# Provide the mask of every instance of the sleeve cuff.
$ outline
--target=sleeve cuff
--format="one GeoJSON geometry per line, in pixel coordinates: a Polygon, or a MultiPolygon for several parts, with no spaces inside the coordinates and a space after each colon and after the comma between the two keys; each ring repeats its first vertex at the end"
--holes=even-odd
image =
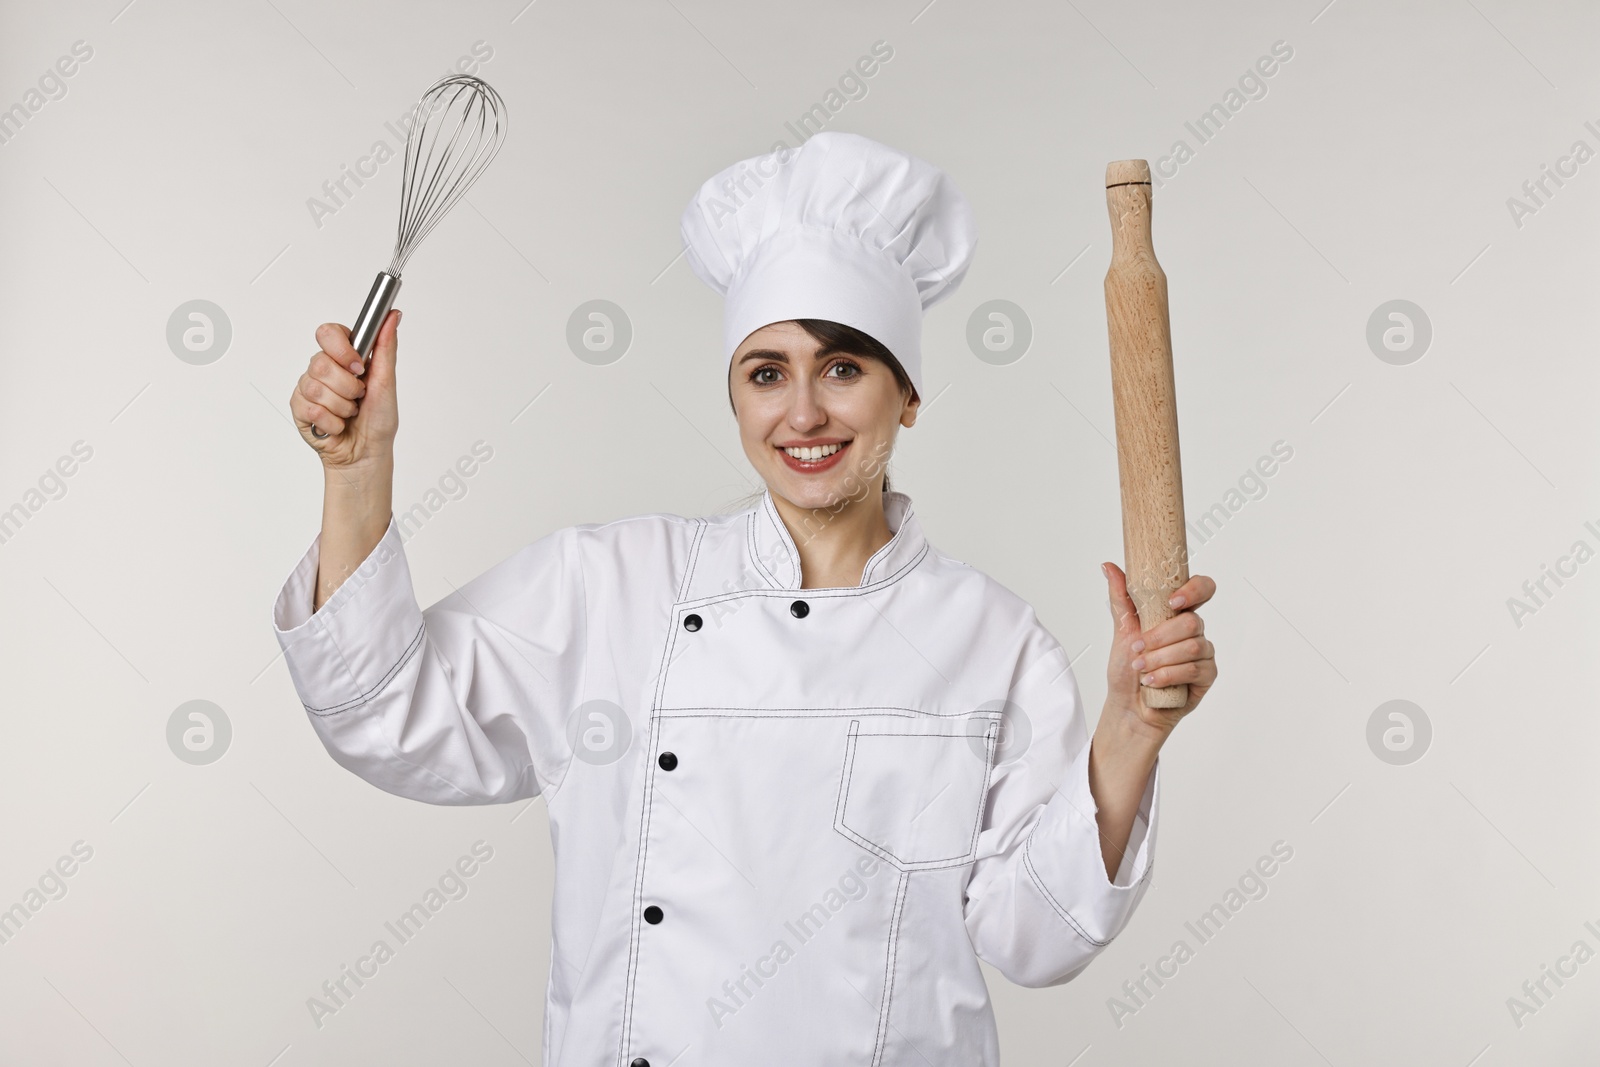
{"type": "Polygon", "coordinates": [[[1096,818],[1098,808],[1088,783],[1089,744],[1084,745],[1070,766],[1066,785],[1054,795],[1024,845],[1024,866],[1038,888],[1061,918],[1094,946],[1107,945],[1126,924],[1143,893],[1151,867],[1159,799],[1159,755],[1152,769],[1115,879],[1107,880],[1096,818]]]}
{"type": "Polygon", "coordinates": [[[328,716],[362,705],[383,688],[423,643],[423,619],[415,595],[396,520],[393,514],[380,542],[319,610],[311,612],[320,558],[320,531],[286,580],[273,606],[274,629],[296,688],[308,713],[328,716]]]}

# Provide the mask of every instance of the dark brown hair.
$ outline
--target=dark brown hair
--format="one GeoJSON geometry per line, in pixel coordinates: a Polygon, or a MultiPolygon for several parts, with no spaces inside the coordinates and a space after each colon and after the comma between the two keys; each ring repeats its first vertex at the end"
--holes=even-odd
{"type": "MultiPolygon", "coordinates": [[[[823,346],[818,355],[845,353],[877,361],[887,365],[902,393],[909,393],[911,398],[917,398],[916,390],[903,366],[888,348],[871,335],[850,326],[830,320],[803,318],[792,320],[823,346]]],[[[887,494],[890,490],[888,474],[885,470],[883,492],[887,494]]],[[[730,408],[733,407],[730,384],[730,408]]]]}

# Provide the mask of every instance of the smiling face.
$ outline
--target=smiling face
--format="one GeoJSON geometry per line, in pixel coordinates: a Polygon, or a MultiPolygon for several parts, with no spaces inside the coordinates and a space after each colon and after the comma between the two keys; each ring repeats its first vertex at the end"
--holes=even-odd
{"type": "Polygon", "coordinates": [[[900,426],[913,426],[920,401],[898,383],[890,366],[878,359],[848,351],[830,350],[794,321],[768,324],[746,337],[734,354],[729,371],[729,388],[745,453],[772,493],[801,508],[830,508],[844,499],[862,500],[864,487],[875,500],[900,426]]]}

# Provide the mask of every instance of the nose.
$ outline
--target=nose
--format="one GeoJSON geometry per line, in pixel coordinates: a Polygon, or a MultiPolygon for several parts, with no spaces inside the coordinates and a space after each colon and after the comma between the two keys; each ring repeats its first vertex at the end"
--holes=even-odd
{"type": "Polygon", "coordinates": [[[797,387],[793,390],[788,419],[789,424],[795,429],[802,432],[808,431],[826,422],[828,417],[819,402],[815,384],[807,378],[802,378],[797,383],[797,387]]]}

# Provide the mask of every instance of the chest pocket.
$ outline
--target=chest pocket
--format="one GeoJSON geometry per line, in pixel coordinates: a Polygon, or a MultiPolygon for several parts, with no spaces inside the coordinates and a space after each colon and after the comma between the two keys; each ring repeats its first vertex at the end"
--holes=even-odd
{"type": "Polygon", "coordinates": [[[975,859],[984,801],[995,752],[999,726],[999,716],[977,715],[951,720],[895,720],[891,722],[850,720],[833,828],[904,872],[963,865],[975,859]]]}

